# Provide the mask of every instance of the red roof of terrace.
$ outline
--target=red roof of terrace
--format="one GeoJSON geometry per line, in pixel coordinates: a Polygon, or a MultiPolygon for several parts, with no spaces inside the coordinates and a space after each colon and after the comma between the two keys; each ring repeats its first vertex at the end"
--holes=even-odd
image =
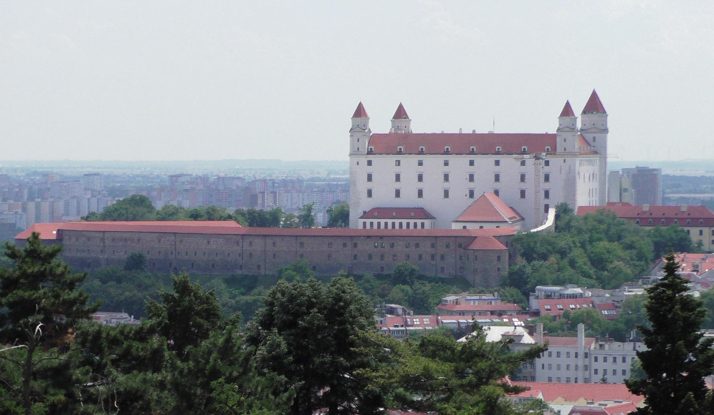
{"type": "Polygon", "coordinates": [[[485,235],[483,236],[479,236],[470,244],[465,248],[471,250],[507,250],[507,248],[497,240],[491,236],[485,235]]]}
{"type": "Polygon", "coordinates": [[[464,210],[461,214],[454,222],[510,222],[523,220],[522,216],[492,192],[486,192],[464,210]]]}
{"type": "Polygon", "coordinates": [[[445,147],[450,146],[449,154],[498,154],[495,147],[501,147],[500,153],[507,154],[528,154],[538,152],[546,152],[546,147],[550,147],[551,152],[555,151],[557,134],[479,133],[394,133],[380,134],[376,133],[371,136],[370,145],[374,150],[369,154],[398,154],[398,147],[403,147],[403,154],[420,154],[420,147],[424,147],[424,154],[445,154],[445,147]],[[527,153],[522,152],[522,147],[527,147],[527,153]],[[471,153],[471,147],[476,147],[475,152],[471,153]]]}
{"type": "Polygon", "coordinates": [[[597,402],[612,400],[630,401],[638,405],[644,398],[644,396],[636,395],[629,391],[625,384],[602,384],[580,383],[557,383],[535,382],[512,382],[516,386],[521,386],[531,388],[514,396],[530,397],[531,390],[541,392],[546,403],[550,403],[561,397],[565,402],[575,402],[581,399],[597,402]]]}
{"type": "Polygon", "coordinates": [[[623,219],[639,221],[638,225],[645,226],[667,226],[673,224],[677,224],[681,226],[714,226],[714,213],[704,206],[656,206],[650,205],[646,207],[643,205],[634,206],[628,203],[609,203],[605,206],[579,206],[577,209],[577,215],[582,216],[590,213],[594,213],[602,209],[614,212],[616,216],[623,219]],[[652,223],[648,222],[651,218],[652,223]]]}
{"type": "Polygon", "coordinates": [[[408,237],[468,237],[514,235],[516,228],[476,229],[352,229],[328,228],[297,229],[241,227],[238,223],[231,221],[180,221],[178,222],[76,222],[36,224],[14,237],[19,240],[27,239],[33,231],[39,231],[42,239],[59,239],[55,232],[62,231],[124,232],[169,233],[177,233],[231,235],[280,236],[311,237],[319,236],[330,237],[387,237],[391,236],[408,237]]]}

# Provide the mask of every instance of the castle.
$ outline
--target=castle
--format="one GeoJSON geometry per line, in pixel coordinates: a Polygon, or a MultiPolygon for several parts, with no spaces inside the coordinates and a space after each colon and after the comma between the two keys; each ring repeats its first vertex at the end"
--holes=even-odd
{"type": "MultiPolygon", "coordinates": [[[[603,205],[606,200],[608,115],[597,93],[593,90],[581,114],[580,126],[568,100],[559,115],[556,133],[440,133],[413,133],[410,119],[403,105],[399,105],[391,121],[389,133],[372,133],[366,108],[360,102],[352,117],[350,133],[350,227],[368,228],[369,212],[376,208],[423,208],[433,219],[435,228],[447,229],[467,226],[457,219],[477,198],[490,192],[523,217],[523,228],[530,229],[542,225],[550,208],[564,201],[572,207],[603,205]]],[[[389,226],[391,221],[373,222],[374,226],[389,226]]]]}

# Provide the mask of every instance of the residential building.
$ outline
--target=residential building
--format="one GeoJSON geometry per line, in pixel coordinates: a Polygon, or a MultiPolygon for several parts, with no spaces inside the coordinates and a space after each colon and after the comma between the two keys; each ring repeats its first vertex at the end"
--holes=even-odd
{"type": "Polygon", "coordinates": [[[609,172],[608,179],[609,183],[608,202],[625,202],[634,205],[643,205],[647,204],[657,206],[662,205],[663,189],[662,191],[661,169],[657,168],[640,167],[622,169],[620,173],[616,172],[609,172]]]}

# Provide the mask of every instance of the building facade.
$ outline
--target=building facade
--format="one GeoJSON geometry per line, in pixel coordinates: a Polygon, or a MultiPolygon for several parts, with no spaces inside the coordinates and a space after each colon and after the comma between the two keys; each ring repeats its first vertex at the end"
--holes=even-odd
{"type": "Polygon", "coordinates": [[[358,227],[357,219],[374,207],[423,207],[434,215],[436,228],[450,228],[454,220],[477,198],[486,192],[493,193],[523,216],[525,228],[530,229],[542,225],[549,208],[565,201],[572,207],[604,204],[606,200],[608,116],[597,94],[594,90],[581,114],[580,127],[569,102],[562,109],[556,134],[455,133],[414,133],[405,108],[400,104],[392,119],[392,127],[388,133],[372,133],[369,125],[370,119],[363,105],[359,104],[352,118],[350,133],[350,227],[358,227]]]}
{"type": "Polygon", "coordinates": [[[235,222],[78,222],[37,224],[16,236],[16,242],[21,245],[34,232],[38,232],[47,243],[63,244],[63,259],[76,270],[80,271],[115,266],[122,267],[130,253],[142,253],[146,258],[150,271],[167,273],[185,270],[193,274],[221,274],[276,275],[279,268],[304,259],[317,275],[337,275],[341,270],[353,274],[385,274],[393,272],[398,265],[406,261],[418,267],[421,274],[443,278],[464,278],[474,286],[493,287],[498,286],[502,274],[508,271],[509,261],[513,257],[511,239],[515,234],[515,228],[469,230],[459,229],[390,230],[380,229],[294,229],[242,227],[235,222]]]}
{"type": "Polygon", "coordinates": [[[636,205],[653,205],[657,206],[662,205],[663,194],[661,176],[661,169],[657,168],[641,167],[625,168],[620,172],[615,171],[609,172],[608,181],[608,202],[624,202],[636,205]]]}

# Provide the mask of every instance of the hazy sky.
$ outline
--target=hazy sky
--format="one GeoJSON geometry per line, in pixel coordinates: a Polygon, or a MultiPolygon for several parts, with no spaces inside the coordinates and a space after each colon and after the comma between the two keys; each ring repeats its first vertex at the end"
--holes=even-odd
{"type": "Polygon", "coordinates": [[[289,160],[347,160],[349,120],[359,100],[364,102],[374,132],[386,132],[397,105],[403,101],[415,132],[490,130],[495,116],[497,132],[554,132],[564,102],[569,99],[578,115],[595,87],[610,115],[610,152],[623,160],[668,160],[714,157],[714,140],[708,121],[714,121],[714,3],[709,0],[488,1],[214,1],[169,1],[94,2],[7,1],[0,4],[0,160],[51,159],[164,160],[274,158],[289,160]]]}

